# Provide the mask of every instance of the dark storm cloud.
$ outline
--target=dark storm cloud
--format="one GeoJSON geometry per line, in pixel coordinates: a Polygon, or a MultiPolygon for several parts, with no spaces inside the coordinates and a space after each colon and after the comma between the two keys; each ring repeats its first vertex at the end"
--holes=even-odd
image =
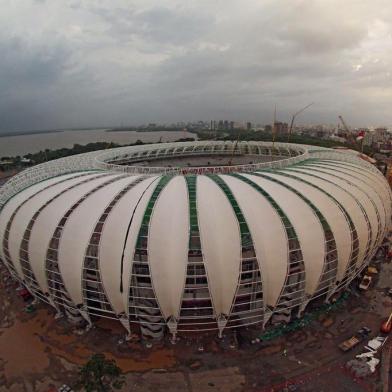
{"type": "Polygon", "coordinates": [[[300,106],[312,101],[317,102],[302,118],[308,122],[336,122],[337,114],[344,113],[352,124],[391,124],[389,107],[392,96],[391,74],[392,40],[391,36],[392,6],[389,1],[285,0],[248,1],[244,3],[227,0],[188,2],[167,0],[121,1],[114,2],[95,0],[51,2],[28,0],[21,2],[5,0],[0,15],[0,130],[82,126],[133,123],[220,118],[269,122],[273,108],[276,103],[281,117],[285,119],[300,106]]]}
{"type": "Polygon", "coordinates": [[[46,46],[44,41],[40,46],[31,45],[20,37],[3,37],[0,41],[1,64],[0,65],[0,90],[6,92],[11,90],[16,93],[18,89],[22,89],[41,88],[55,82],[58,77],[62,74],[66,66],[69,51],[62,47],[50,47],[46,46]]]}

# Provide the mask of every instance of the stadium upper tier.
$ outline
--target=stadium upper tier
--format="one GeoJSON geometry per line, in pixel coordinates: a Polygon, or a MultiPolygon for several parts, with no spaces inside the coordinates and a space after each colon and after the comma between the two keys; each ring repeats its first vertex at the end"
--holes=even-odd
{"type": "Polygon", "coordinates": [[[91,323],[97,316],[118,319],[127,330],[137,325],[144,336],[160,337],[166,329],[173,334],[183,331],[223,330],[252,324],[266,325],[298,316],[312,300],[326,300],[347,286],[371,259],[391,227],[391,191],[387,182],[377,169],[353,153],[302,145],[260,142],[217,142],[205,141],[134,146],[88,153],[48,162],[28,169],[12,178],[0,191],[0,258],[14,276],[36,296],[71,317],[82,317],[91,323]]]}

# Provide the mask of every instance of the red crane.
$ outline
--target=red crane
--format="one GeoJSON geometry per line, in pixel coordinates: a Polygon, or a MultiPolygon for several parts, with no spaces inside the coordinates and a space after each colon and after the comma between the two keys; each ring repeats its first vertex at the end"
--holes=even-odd
{"type": "Polygon", "coordinates": [[[382,324],[380,329],[382,333],[389,334],[392,330],[392,311],[388,319],[384,322],[382,324]]]}

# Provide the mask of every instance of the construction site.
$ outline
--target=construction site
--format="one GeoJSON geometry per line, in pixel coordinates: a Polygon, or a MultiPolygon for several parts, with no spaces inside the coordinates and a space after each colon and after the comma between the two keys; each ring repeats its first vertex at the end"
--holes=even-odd
{"type": "Polygon", "coordinates": [[[0,327],[0,392],[38,391],[48,392],[57,391],[63,384],[73,386],[80,366],[95,352],[103,352],[109,358],[113,358],[125,374],[127,382],[122,391],[154,391],[158,390],[199,392],[204,391],[310,391],[391,391],[391,340],[384,341],[379,346],[374,340],[378,335],[384,339],[387,335],[380,332],[380,327],[392,309],[391,284],[392,264],[390,260],[383,259],[374,264],[376,269],[370,286],[364,293],[359,287],[361,280],[357,278],[348,290],[335,304],[307,313],[302,322],[289,328],[277,329],[264,336],[249,328],[227,334],[221,339],[205,339],[201,336],[180,340],[175,346],[167,339],[149,348],[138,337],[128,342],[124,340],[123,330],[114,322],[103,319],[88,332],[73,327],[64,319],[54,320],[52,308],[42,304],[31,303],[31,299],[24,300],[19,286],[1,266],[0,309],[2,316],[0,327]],[[360,341],[349,350],[343,351],[340,346],[355,335],[360,341]],[[356,356],[373,352],[375,369],[367,365],[368,360],[356,356]]]}

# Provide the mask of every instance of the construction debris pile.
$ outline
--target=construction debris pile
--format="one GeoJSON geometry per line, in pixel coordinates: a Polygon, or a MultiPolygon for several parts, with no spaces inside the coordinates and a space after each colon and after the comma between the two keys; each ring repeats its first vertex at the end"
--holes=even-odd
{"type": "Polygon", "coordinates": [[[380,362],[380,359],[375,358],[379,351],[387,341],[388,337],[382,336],[377,336],[376,338],[372,339],[368,342],[367,346],[364,347],[366,351],[358,355],[356,355],[355,359],[351,360],[346,363],[346,368],[354,377],[359,378],[363,378],[368,376],[375,372],[377,366],[380,362]]]}

